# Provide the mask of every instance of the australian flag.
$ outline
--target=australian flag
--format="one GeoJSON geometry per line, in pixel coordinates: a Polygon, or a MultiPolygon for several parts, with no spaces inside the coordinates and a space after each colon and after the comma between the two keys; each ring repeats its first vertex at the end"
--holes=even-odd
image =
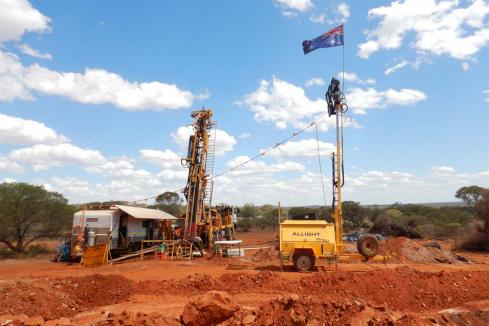
{"type": "Polygon", "coordinates": [[[306,40],[302,42],[304,54],[307,54],[319,48],[325,48],[344,45],[344,33],[343,24],[337,27],[336,27],[317,37],[312,40],[306,40]]]}

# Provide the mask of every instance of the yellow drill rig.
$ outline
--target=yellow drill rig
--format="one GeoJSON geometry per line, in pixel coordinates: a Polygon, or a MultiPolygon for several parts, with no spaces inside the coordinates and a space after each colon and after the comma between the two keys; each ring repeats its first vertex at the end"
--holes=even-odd
{"type": "Polygon", "coordinates": [[[332,192],[333,196],[331,217],[334,223],[329,223],[324,220],[286,220],[280,223],[279,238],[280,261],[281,267],[284,261],[292,260],[297,271],[308,271],[313,269],[317,259],[322,258],[338,260],[342,258],[358,258],[367,260],[375,257],[379,251],[379,243],[376,237],[370,234],[365,234],[359,237],[357,243],[358,254],[345,252],[345,246],[343,240],[343,223],[342,200],[341,192],[344,182],[343,135],[343,115],[348,108],[345,102],[343,94],[340,89],[340,82],[333,77],[326,93],[326,98],[328,105],[328,112],[329,116],[335,115],[336,121],[336,153],[331,153],[332,163],[332,192]]]}
{"type": "Polygon", "coordinates": [[[213,170],[216,139],[216,129],[214,124],[211,119],[213,114],[212,109],[204,109],[192,112],[191,116],[193,119],[193,133],[189,138],[187,157],[181,160],[183,166],[189,169],[188,175],[187,184],[183,191],[187,202],[185,214],[184,233],[184,239],[188,241],[195,241],[196,237],[199,237],[205,247],[211,247],[214,241],[223,239],[230,240],[235,240],[236,208],[225,204],[220,204],[213,207],[212,202],[213,183],[211,178],[213,170]]]}

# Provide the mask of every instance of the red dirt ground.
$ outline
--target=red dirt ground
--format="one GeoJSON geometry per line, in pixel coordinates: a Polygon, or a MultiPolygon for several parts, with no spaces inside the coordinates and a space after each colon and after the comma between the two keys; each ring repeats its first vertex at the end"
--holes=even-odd
{"type": "Polygon", "coordinates": [[[295,273],[290,267],[281,273],[273,246],[274,232],[243,233],[241,238],[245,240],[243,247],[269,247],[255,250],[248,250],[245,257],[198,259],[191,261],[164,261],[148,258],[142,261],[137,259],[124,263],[93,268],[84,268],[77,264],[54,263],[42,260],[0,261],[0,325],[9,324],[41,324],[41,319],[49,324],[142,325],[213,325],[219,323],[226,325],[409,325],[431,324],[452,325],[489,325],[489,255],[480,253],[468,255],[471,262],[444,263],[430,261],[431,254],[435,258],[440,252],[422,249],[423,257],[422,262],[412,260],[411,252],[405,255],[406,248],[423,248],[425,242],[411,242],[407,239],[392,239],[383,244],[383,251],[395,256],[388,259],[386,263],[358,263],[340,264],[337,272],[332,265],[311,273],[295,273]]]}

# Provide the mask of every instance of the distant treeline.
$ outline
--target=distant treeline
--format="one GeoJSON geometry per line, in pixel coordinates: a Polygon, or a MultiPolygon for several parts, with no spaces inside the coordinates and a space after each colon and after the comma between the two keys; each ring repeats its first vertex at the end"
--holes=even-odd
{"type": "MultiPolygon", "coordinates": [[[[404,236],[412,238],[422,238],[439,239],[454,238],[461,239],[460,244],[467,249],[469,241],[473,250],[489,250],[489,189],[477,186],[461,187],[456,193],[455,197],[462,200],[464,204],[447,203],[446,207],[442,203],[418,204],[405,204],[397,203],[390,205],[375,205],[363,206],[359,202],[347,201],[343,202],[343,217],[345,233],[357,231],[379,233],[385,236],[404,236]]],[[[256,206],[252,204],[246,204],[241,209],[238,226],[240,230],[247,231],[256,228],[278,227],[277,207],[270,205],[256,206]]],[[[308,206],[310,207],[292,207],[282,208],[280,214],[283,219],[305,214],[314,214],[316,218],[332,222],[330,207],[308,206]]]]}

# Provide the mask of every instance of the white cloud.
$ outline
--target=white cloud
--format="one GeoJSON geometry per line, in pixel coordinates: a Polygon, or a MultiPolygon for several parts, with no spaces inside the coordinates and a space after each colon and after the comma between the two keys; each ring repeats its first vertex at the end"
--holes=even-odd
{"type": "MultiPolygon", "coordinates": [[[[387,68],[384,72],[385,75],[389,75],[407,66],[411,67],[412,69],[417,70],[420,68],[422,64],[428,64],[433,62],[431,60],[426,54],[422,53],[418,53],[416,59],[413,61],[402,60],[400,61],[396,64],[392,66],[387,68]]],[[[467,66],[468,69],[468,65],[467,63],[463,63],[462,65],[463,67],[467,66]]]]}
{"type": "MultiPolygon", "coordinates": [[[[244,96],[240,101],[234,103],[238,105],[248,107],[254,115],[254,119],[260,122],[273,122],[278,129],[286,129],[289,125],[295,128],[304,128],[310,121],[316,121],[320,130],[327,130],[335,125],[335,117],[328,117],[326,111],[327,105],[324,99],[311,100],[307,97],[303,88],[273,77],[271,81],[262,80],[259,87],[253,92],[244,96]]],[[[366,109],[385,108],[391,105],[397,105],[404,106],[413,104],[426,99],[426,95],[421,91],[409,89],[378,91],[373,88],[357,88],[347,91],[346,98],[348,105],[355,114],[366,114],[366,109]]],[[[360,83],[373,83],[371,79],[361,80],[355,73],[345,73],[345,80],[360,83]]],[[[345,125],[357,126],[354,121],[348,121],[345,125]]]]}
{"type": "Polygon", "coordinates": [[[349,6],[345,3],[340,3],[336,6],[336,10],[335,10],[340,16],[339,22],[346,22],[347,20],[350,16],[349,6]]]}
{"type": "Polygon", "coordinates": [[[140,152],[140,157],[144,160],[153,164],[159,165],[167,169],[181,166],[181,157],[174,152],[169,149],[163,151],[151,149],[141,149],[140,152]]]}
{"type": "Polygon", "coordinates": [[[240,139],[247,139],[251,137],[252,136],[248,133],[241,133],[239,136],[240,139]]]}
{"type": "Polygon", "coordinates": [[[403,60],[397,64],[386,69],[384,72],[385,75],[389,75],[400,69],[401,69],[409,64],[409,62],[405,60],[403,60]]]}
{"type": "Polygon", "coordinates": [[[52,145],[40,144],[30,147],[13,150],[9,155],[10,159],[17,161],[31,164],[35,170],[43,170],[53,166],[59,166],[68,164],[72,164],[87,167],[100,165],[106,162],[105,157],[98,151],[90,149],[83,149],[74,145],[65,143],[52,145]]]}
{"type": "Polygon", "coordinates": [[[290,13],[289,9],[294,10],[301,12],[307,11],[313,7],[313,4],[311,0],[274,0],[276,4],[277,4],[283,9],[285,13],[290,13]]]}
{"type": "Polygon", "coordinates": [[[436,166],[431,168],[431,174],[426,176],[421,174],[417,175],[410,173],[395,171],[369,171],[352,176],[346,178],[344,197],[364,203],[376,203],[383,204],[397,202],[410,203],[446,202],[455,201],[454,197],[456,190],[463,186],[474,184],[478,184],[484,187],[489,186],[489,171],[483,171],[475,173],[457,173],[454,168],[447,166],[436,166]]]}
{"type": "MultiPolygon", "coordinates": [[[[271,173],[260,173],[261,169],[266,170],[266,167],[257,164],[246,171],[231,173],[215,180],[214,193],[216,200],[242,204],[249,202],[257,204],[274,203],[281,201],[282,205],[287,206],[323,205],[323,199],[320,174],[316,172],[317,168],[303,172],[298,176],[291,176],[287,173],[279,175],[271,173]]],[[[359,201],[363,204],[403,202],[419,202],[420,194],[424,193],[421,201],[449,201],[458,185],[454,184],[449,187],[448,198],[446,191],[440,196],[440,190],[434,191],[438,187],[444,187],[444,181],[427,180],[410,173],[395,171],[367,171],[353,176],[347,174],[344,191],[345,200],[359,201]],[[429,192],[423,191],[429,188],[429,192]]],[[[326,191],[327,205],[331,204],[331,177],[327,174],[324,178],[326,191]]]]}
{"type": "Polygon", "coordinates": [[[361,84],[367,84],[371,85],[376,83],[376,81],[375,80],[370,78],[368,79],[360,79],[358,75],[356,73],[346,72],[338,72],[337,74],[337,78],[341,80],[344,78],[344,80],[349,82],[361,84]]]}
{"type": "Polygon", "coordinates": [[[317,85],[322,86],[320,85],[325,85],[325,83],[323,79],[315,77],[313,77],[305,82],[305,86],[308,87],[317,85]]]}
{"type": "Polygon", "coordinates": [[[0,43],[13,40],[18,40],[26,32],[49,32],[50,30],[49,25],[50,19],[31,6],[28,0],[0,0],[0,27],[0,43]]]}
{"type": "Polygon", "coordinates": [[[7,53],[0,50],[0,101],[11,101],[16,98],[24,100],[32,100],[33,98],[28,89],[22,80],[22,74],[24,69],[17,56],[11,53],[7,53]]]}
{"type": "Polygon", "coordinates": [[[290,125],[296,128],[303,128],[310,122],[319,120],[320,117],[323,117],[318,125],[321,130],[326,130],[336,124],[334,118],[330,118],[324,117],[327,106],[325,100],[319,98],[312,100],[306,96],[303,88],[273,77],[271,81],[262,80],[258,88],[253,92],[244,96],[240,101],[235,102],[236,105],[248,107],[254,115],[254,119],[260,122],[273,122],[278,129],[285,129],[290,125]]]}
{"type": "MultiPolygon", "coordinates": [[[[489,89],[485,90],[481,93],[485,94],[489,94],[489,90],[489,89]]],[[[489,103],[489,95],[485,98],[485,100],[484,101],[489,103]]]]}
{"type": "Polygon", "coordinates": [[[17,181],[16,179],[10,178],[4,178],[0,183],[16,183],[17,181]]]}
{"type": "Polygon", "coordinates": [[[434,176],[449,176],[453,175],[456,171],[454,168],[447,166],[435,166],[431,168],[433,177],[434,176]]]}
{"type": "MultiPolygon", "coordinates": [[[[315,138],[296,141],[290,141],[281,146],[274,150],[268,153],[269,156],[282,157],[286,157],[290,158],[295,157],[316,157],[318,150],[318,144],[315,138]]],[[[329,156],[331,153],[336,151],[336,148],[333,144],[319,141],[319,150],[321,156],[329,156]]]]}
{"type": "Polygon", "coordinates": [[[54,188],[60,188],[64,190],[62,191],[71,195],[76,194],[85,193],[91,191],[88,181],[79,179],[74,177],[62,177],[64,178],[56,177],[52,177],[51,180],[53,185],[49,184],[52,190],[54,188]]]}
{"type": "Polygon", "coordinates": [[[313,23],[324,24],[326,22],[326,18],[324,13],[322,14],[317,15],[313,15],[310,17],[310,21],[315,22],[313,23]]]}
{"type": "Polygon", "coordinates": [[[7,144],[52,144],[69,142],[65,136],[59,134],[55,131],[44,124],[33,120],[28,120],[2,114],[0,114],[0,143],[7,144]]]}
{"type": "Polygon", "coordinates": [[[24,170],[22,166],[15,162],[13,162],[6,157],[0,156],[0,171],[5,171],[13,173],[20,173],[24,172],[24,170]]]}
{"type": "Polygon", "coordinates": [[[363,58],[367,58],[373,53],[381,49],[397,49],[402,45],[405,35],[411,31],[415,33],[415,40],[412,45],[417,51],[438,55],[447,54],[456,59],[467,59],[472,57],[489,43],[489,25],[485,18],[489,13],[489,3],[482,0],[470,1],[467,7],[463,7],[458,0],[437,1],[433,0],[406,0],[393,2],[389,5],[370,9],[368,14],[370,19],[380,19],[378,26],[373,30],[367,32],[367,41],[359,45],[358,55],[363,58]]]}
{"type": "Polygon", "coordinates": [[[0,51],[0,100],[10,101],[16,98],[26,100],[33,99],[31,92],[33,91],[48,95],[62,96],[84,104],[112,104],[121,109],[133,111],[150,109],[154,110],[177,109],[190,107],[195,99],[204,99],[208,97],[208,92],[199,95],[195,95],[188,91],[180,89],[176,85],[163,83],[155,81],[151,82],[129,82],[119,75],[100,69],[87,68],[83,73],[63,72],[54,71],[35,64],[28,66],[23,66],[17,57],[11,53],[0,51]]]}
{"type": "Polygon", "coordinates": [[[398,90],[390,89],[380,92],[373,88],[361,89],[363,88],[353,88],[348,93],[346,97],[349,108],[356,114],[366,114],[366,109],[385,108],[391,105],[408,106],[424,100],[426,99],[426,95],[420,91],[412,89],[404,89],[398,90]]]}
{"type": "MultiPolygon", "coordinates": [[[[35,64],[30,66],[23,66],[16,55],[0,50],[0,101],[10,101],[14,99],[33,100],[33,91],[49,95],[62,96],[84,104],[112,104],[119,108],[132,111],[150,109],[154,110],[177,109],[190,107],[195,99],[204,99],[209,97],[208,91],[201,94],[195,95],[172,84],[157,82],[131,82],[118,75],[102,69],[87,68],[83,73],[53,71],[35,64]]],[[[0,27],[0,43],[13,40],[19,40],[25,32],[50,32],[49,19],[37,10],[26,0],[0,0],[0,27]]],[[[24,53],[42,59],[51,59],[51,54],[41,53],[26,44],[20,44],[19,49],[24,53]]]]}
{"type": "Polygon", "coordinates": [[[325,13],[318,14],[310,16],[309,20],[315,23],[321,24],[328,23],[329,25],[336,24],[345,23],[350,16],[350,7],[345,3],[343,2],[338,4],[331,7],[333,15],[328,19],[325,13]]]}
{"type": "Polygon", "coordinates": [[[24,43],[19,45],[19,48],[21,51],[23,53],[30,56],[42,59],[51,60],[52,58],[51,54],[47,53],[42,53],[32,48],[27,44],[24,43]]]}
{"type": "Polygon", "coordinates": [[[52,71],[35,64],[26,70],[24,82],[29,88],[45,94],[63,96],[78,102],[88,104],[99,104],[110,103],[120,108],[132,111],[150,109],[157,110],[187,108],[191,106],[194,96],[191,92],[179,89],[176,85],[157,82],[130,82],[115,74],[102,69],[85,69],[84,74],[52,71]]]}
{"type": "MultiPolygon", "coordinates": [[[[306,169],[302,164],[295,162],[287,161],[279,163],[272,164],[268,164],[262,161],[251,161],[246,164],[241,166],[237,169],[232,171],[229,173],[231,176],[254,175],[264,175],[262,174],[272,175],[277,173],[288,172],[302,172],[306,169]]],[[[227,167],[232,168],[237,166],[251,159],[247,156],[238,156],[233,159],[227,162],[227,167]]]]}
{"type": "Polygon", "coordinates": [[[465,62],[464,62],[461,64],[463,71],[468,71],[469,67],[470,67],[469,63],[465,62]]]}
{"type": "MultiPolygon", "coordinates": [[[[215,146],[215,154],[220,155],[233,150],[237,142],[235,138],[227,133],[226,131],[220,129],[216,129],[215,132],[216,141],[215,146]]],[[[179,127],[176,131],[171,133],[171,137],[175,143],[179,146],[182,151],[185,151],[185,155],[186,155],[188,148],[189,137],[194,134],[193,127],[191,126],[184,127],[179,127]]],[[[209,134],[211,138],[214,137],[214,130],[211,130],[209,134]]]]}

